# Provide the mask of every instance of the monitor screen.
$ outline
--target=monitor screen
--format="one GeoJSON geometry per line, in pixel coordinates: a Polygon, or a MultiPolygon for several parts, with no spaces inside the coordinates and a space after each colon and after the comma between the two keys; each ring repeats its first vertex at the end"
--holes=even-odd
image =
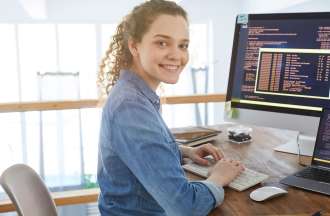
{"type": "Polygon", "coordinates": [[[231,107],[252,109],[314,116],[320,116],[322,111],[322,107],[329,107],[330,95],[330,82],[329,78],[330,68],[330,13],[293,13],[289,14],[257,14],[237,15],[232,55],[230,73],[227,94],[227,101],[231,101],[231,107]]]}

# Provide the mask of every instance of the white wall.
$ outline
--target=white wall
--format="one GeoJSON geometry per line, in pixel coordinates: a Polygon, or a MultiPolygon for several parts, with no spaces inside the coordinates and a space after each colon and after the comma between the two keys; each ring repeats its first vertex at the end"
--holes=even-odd
{"type": "Polygon", "coordinates": [[[240,13],[274,13],[279,11],[284,10],[289,7],[294,7],[297,5],[302,4],[310,0],[269,0],[265,1],[257,0],[247,0],[242,2],[241,9],[240,13]]]}
{"type": "Polygon", "coordinates": [[[110,23],[117,22],[132,9],[132,7],[144,1],[142,0],[120,0],[122,1],[114,0],[0,0],[0,22],[72,22],[83,22],[87,23],[108,22],[110,23]]]}
{"type": "Polygon", "coordinates": [[[289,12],[293,11],[298,12],[330,12],[330,2],[327,0],[308,0],[310,1],[306,1],[303,3],[295,5],[296,6],[289,7],[282,11],[289,12]]]}
{"type": "Polygon", "coordinates": [[[30,18],[19,1],[15,0],[3,0],[1,1],[0,2],[0,22],[4,22],[22,20],[26,20],[30,18]]]}
{"type": "Polygon", "coordinates": [[[140,4],[144,0],[47,0],[47,8],[50,20],[55,21],[77,21],[98,22],[102,22],[115,23],[120,21],[135,5],[140,4]]]}
{"type": "Polygon", "coordinates": [[[247,0],[243,2],[243,3],[241,12],[246,13],[270,13],[293,12],[315,12],[330,11],[330,2],[327,0],[269,0],[265,1],[257,0],[247,0]]]}

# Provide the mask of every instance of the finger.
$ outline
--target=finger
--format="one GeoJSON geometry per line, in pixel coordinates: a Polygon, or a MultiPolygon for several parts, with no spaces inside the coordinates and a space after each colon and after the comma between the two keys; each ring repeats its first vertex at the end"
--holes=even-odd
{"type": "Polygon", "coordinates": [[[198,157],[196,158],[195,159],[195,163],[202,165],[207,166],[209,165],[209,161],[205,159],[198,157]]]}
{"type": "Polygon", "coordinates": [[[225,158],[224,154],[220,148],[217,148],[217,151],[220,158],[221,160],[221,158],[225,158]]]}
{"type": "Polygon", "coordinates": [[[219,153],[218,149],[213,146],[213,145],[208,143],[205,147],[206,147],[206,151],[213,156],[213,158],[217,161],[221,159],[222,158],[220,154],[219,153]]]}
{"type": "Polygon", "coordinates": [[[213,157],[211,149],[209,145],[209,143],[205,144],[204,144],[199,147],[199,155],[203,157],[203,156],[212,155],[213,157]]]}
{"type": "Polygon", "coordinates": [[[238,166],[239,164],[240,166],[241,162],[236,160],[233,160],[233,163],[238,166]]]}
{"type": "Polygon", "coordinates": [[[222,158],[220,161],[224,162],[228,162],[229,161],[225,158],[222,158]]]}
{"type": "Polygon", "coordinates": [[[242,167],[242,162],[238,161],[236,161],[236,166],[241,167],[242,167]]]}
{"type": "Polygon", "coordinates": [[[236,167],[240,166],[241,162],[240,164],[240,161],[234,160],[232,160],[230,161],[232,165],[236,167]]]}
{"type": "Polygon", "coordinates": [[[245,170],[245,166],[240,162],[235,166],[241,171],[244,171],[245,170]]]}
{"type": "Polygon", "coordinates": [[[240,166],[238,167],[240,172],[242,172],[246,169],[242,166],[240,166]]]}
{"type": "Polygon", "coordinates": [[[222,152],[219,148],[215,147],[211,144],[209,144],[209,146],[212,152],[212,154],[216,160],[220,160],[220,159],[224,158],[224,156],[222,152]]]}

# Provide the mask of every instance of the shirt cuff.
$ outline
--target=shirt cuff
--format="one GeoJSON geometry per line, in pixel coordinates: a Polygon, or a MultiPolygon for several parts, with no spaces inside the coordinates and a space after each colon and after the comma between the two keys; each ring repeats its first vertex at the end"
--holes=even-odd
{"type": "Polygon", "coordinates": [[[205,184],[213,195],[215,200],[215,206],[213,207],[217,207],[218,206],[223,202],[224,198],[224,191],[223,187],[219,186],[212,182],[207,180],[203,180],[205,181],[199,181],[204,184],[205,184]]]}

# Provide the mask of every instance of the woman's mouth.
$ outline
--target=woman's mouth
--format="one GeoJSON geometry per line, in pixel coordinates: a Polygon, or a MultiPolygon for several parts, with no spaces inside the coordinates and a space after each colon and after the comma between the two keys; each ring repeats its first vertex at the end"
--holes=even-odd
{"type": "Polygon", "coordinates": [[[160,64],[161,67],[168,71],[172,72],[176,72],[180,67],[179,65],[165,64],[160,64]]]}

